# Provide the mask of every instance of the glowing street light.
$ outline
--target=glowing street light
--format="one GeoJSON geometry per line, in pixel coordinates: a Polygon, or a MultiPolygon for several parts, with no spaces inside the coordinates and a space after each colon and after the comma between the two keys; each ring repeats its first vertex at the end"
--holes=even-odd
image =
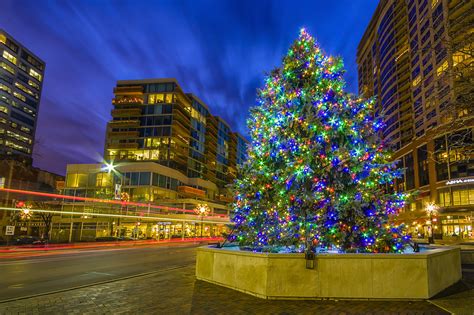
{"type": "Polygon", "coordinates": [[[428,203],[425,209],[429,217],[429,223],[427,222],[430,226],[429,229],[429,235],[428,240],[429,244],[433,244],[434,243],[433,230],[433,215],[436,215],[438,212],[439,207],[436,204],[432,203],[428,203]]]}
{"type": "Polygon", "coordinates": [[[22,220],[27,220],[31,218],[31,213],[29,208],[23,208],[20,213],[20,216],[22,220]]]}
{"type": "Polygon", "coordinates": [[[201,218],[201,239],[203,236],[203,217],[207,215],[210,211],[210,209],[208,205],[206,204],[198,204],[194,210],[194,212],[200,216],[201,218]]]}
{"type": "Polygon", "coordinates": [[[115,170],[115,166],[112,161],[111,163],[110,161],[110,163],[104,162],[104,166],[105,167],[101,168],[109,173],[114,172],[116,169],[115,170]]]}

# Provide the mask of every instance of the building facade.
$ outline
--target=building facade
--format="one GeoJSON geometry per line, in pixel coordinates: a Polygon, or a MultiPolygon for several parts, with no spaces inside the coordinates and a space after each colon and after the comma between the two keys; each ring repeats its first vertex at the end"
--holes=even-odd
{"type": "MultiPolygon", "coordinates": [[[[229,214],[228,204],[232,201],[232,195],[227,186],[236,178],[237,165],[245,161],[247,140],[233,131],[222,118],[212,115],[207,105],[195,95],[184,92],[175,79],[142,80],[118,81],[114,91],[112,119],[107,126],[104,154],[105,163],[113,166],[113,170],[104,168],[104,163],[68,165],[64,194],[80,197],[108,199],[122,199],[124,195],[128,201],[164,206],[174,209],[181,209],[190,213],[199,205],[206,204],[215,220],[220,220],[221,224],[209,224],[204,231],[197,215],[183,217],[183,221],[171,222],[169,228],[181,232],[185,229],[185,224],[194,224],[188,235],[202,234],[212,236],[218,235],[223,228],[229,214]]],[[[130,234],[137,226],[135,220],[123,220],[120,224],[127,227],[125,234],[130,234]]],[[[141,227],[144,236],[150,234],[150,227],[153,222],[161,222],[163,218],[150,220],[141,227]]],[[[90,208],[91,204],[65,203],[65,207],[73,207],[77,210],[83,208],[90,208]]]]}
{"type": "Polygon", "coordinates": [[[233,132],[227,123],[222,119],[211,114],[207,105],[195,95],[189,93],[185,93],[175,79],[119,81],[114,90],[115,96],[113,100],[112,120],[108,123],[104,156],[106,161],[114,161],[114,163],[145,161],[151,161],[178,171],[190,178],[199,178],[217,183],[218,187],[223,189],[235,177],[237,161],[237,150],[239,155],[239,164],[243,161],[242,149],[246,141],[243,137],[233,132]]]}
{"type": "Polygon", "coordinates": [[[404,177],[396,183],[397,189],[407,191],[416,191],[416,198],[401,217],[412,225],[415,231],[421,234],[433,225],[433,230],[436,237],[472,238],[472,223],[474,212],[474,135],[473,72],[472,63],[474,14],[472,2],[460,0],[381,0],[358,47],[357,56],[359,79],[359,91],[364,97],[377,96],[377,115],[383,115],[386,126],[381,136],[385,142],[394,152],[393,157],[405,171],[404,177]],[[427,203],[436,203],[440,208],[436,222],[427,222],[425,208],[427,203]]]}
{"type": "Polygon", "coordinates": [[[18,158],[21,157],[31,161],[34,142],[37,119],[39,108],[45,68],[45,63],[39,58],[4,31],[0,29],[0,134],[0,155],[13,155],[18,158]]]}

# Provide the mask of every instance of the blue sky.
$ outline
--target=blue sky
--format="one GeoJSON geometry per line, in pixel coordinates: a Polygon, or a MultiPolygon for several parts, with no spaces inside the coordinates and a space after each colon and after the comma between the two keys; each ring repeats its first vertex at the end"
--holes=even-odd
{"type": "Polygon", "coordinates": [[[357,46],[378,3],[374,0],[346,1],[293,1],[237,0],[137,1],[101,1],[83,0],[79,1],[1,0],[0,26],[47,63],[36,138],[38,142],[35,148],[35,165],[47,170],[63,174],[67,163],[96,163],[103,153],[106,123],[110,118],[112,92],[117,80],[169,77],[176,78],[185,91],[192,92],[208,104],[212,112],[228,121],[234,130],[247,134],[245,122],[249,107],[255,105],[256,88],[261,87],[265,73],[278,66],[292,41],[297,38],[300,27],[306,27],[328,54],[342,56],[346,66],[347,91],[357,93],[357,70],[355,59],[357,46]]]}

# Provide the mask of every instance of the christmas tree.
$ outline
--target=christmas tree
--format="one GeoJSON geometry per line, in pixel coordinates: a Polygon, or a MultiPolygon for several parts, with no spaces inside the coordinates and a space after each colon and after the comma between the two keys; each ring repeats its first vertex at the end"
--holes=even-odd
{"type": "Polygon", "coordinates": [[[236,181],[234,211],[231,218],[235,225],[231,239],[243,246],[256,251],[270,251],[287,250],[300,252],[310,249],[333,249],[345,252],[401,252],[410,239],[403,232],[403,228],[389,225],[389,215],[395,215],[404,205],[405,195],[393,191],[393,180],[401,175],[393,163],[388,163],[389,155],[378,136],[383,125],[381,119],[374,117],[373,99],[365,100],[344,93],[343,64],[341,58],[326,57],[313,37],[304,28],[283,59],[283,64],[268,75],[264,88],[258,91],[258,106],[251,109],[248,125],[251,136],[247,163],[242,167],[240,179],[236,181]]]}

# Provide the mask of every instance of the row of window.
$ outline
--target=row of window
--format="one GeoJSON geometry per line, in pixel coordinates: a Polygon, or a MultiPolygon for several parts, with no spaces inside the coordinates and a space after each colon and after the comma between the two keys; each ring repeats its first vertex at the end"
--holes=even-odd
{"type": "Polygon", "coordinates": [[[445,207],[451,206],[474,205],[474,186],[456,186],[458,187],[445,188],[438,191],[438,201],[439,205],[445,207]]]}
{"type": "MultiPolygon", "coordinates": [[[[18,62],[17,57],[9,53],[8,51],[4,50],[2,54],[2,57],[6,60],[7,60],[12,64],[16,66],[18,62]]],[[[34,69],[30,67],[28,74],[37,80],[41,82],[42,80],[42,76],[39,72],[34,69]]],[[[3,68],[13,74],[15,74],[15,72],[14,68],[5,63],[8,67],[3,68]]],[[[21,64],[17,66],[24,71],[27,72],[27,67],[25,64],[21,64]]],[[[35,65],[37,63],[35,62],[33,63],[28,60],[31,64],[35,65]]],[[[37,68],[39,68],[38,65],[37,68]]]]}
{"type": "Polygon", "coordinates": [[[125,173],[114,175],[108,173],[93,173],[89,174],[85,173],[69,173],[66,177],[66,187],[71,188],[102,187],[111,186],[113,182],[117,184],[121,184],[123,186],[155,186],[173,190],[177,190],[178,186],[182,185],[179,180],[160,174],[149,172],[125,172],[125,173]]]}

